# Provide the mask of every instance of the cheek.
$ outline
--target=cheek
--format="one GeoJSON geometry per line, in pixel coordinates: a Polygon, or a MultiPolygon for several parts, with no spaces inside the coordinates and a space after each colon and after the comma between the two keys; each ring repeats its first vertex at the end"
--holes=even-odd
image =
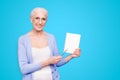
{"type": "Polygon", "coordinates": [[[34,24],[34,20],[31,20],[32,24],[34,24]]]}
{"type": "Polygon", "coordinates": [[[46,21],[43,21],[43,24],[46,24],[46,21]]]}
{"type": "Polygon", "coordinates": [[[37,23],[34,19],[32,22],[33,26],[34,25],[37,23]]]}

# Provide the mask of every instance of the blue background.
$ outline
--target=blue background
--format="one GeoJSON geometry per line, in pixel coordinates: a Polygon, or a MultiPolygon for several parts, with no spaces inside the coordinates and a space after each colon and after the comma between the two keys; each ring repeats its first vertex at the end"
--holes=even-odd
{"type": "Polygon", "coordinates": [[[0,0],[0,80],[21,80],[22,76],[19,70],[18,61],[17,51],[18,49],[18,38],[32,29],[32,26],[29,17],[31,10],[36,7],[43,7],[47,9],[49,13],[48,21],[46,25],[45,30],[50,33],[54,34],[57,40],[59,51],[61,53],[64,47],[64,43],[66,32],[77,33],[82,35],[81,40],[80,47],[82,51],[81,56],[80,58],[77,58],[73,60],[67,64],[59,68],[59,71],[61,76],[61,80],[120,80],[120,35],[120,1],[118,0],[0,0]]]}

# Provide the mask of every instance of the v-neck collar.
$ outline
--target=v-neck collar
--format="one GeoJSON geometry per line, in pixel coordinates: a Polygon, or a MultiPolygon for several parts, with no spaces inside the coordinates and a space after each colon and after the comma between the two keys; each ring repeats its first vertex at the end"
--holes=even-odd
{"type": "MultiPolygon", "coordinates": [[[[26,37],[27,35],[27,42],[29,43],[27,43],[29,50],[28,48],[29,52],[28,50],[29,54],[28,52],[30,58],[30,62],[33,62],[32,53],[32,44],[31,43],[29,34],[27,33],[26,37]]],[[[48,43],[49,49],[50,47],[51,55],[49,56],[53,56],[52,51],[52,46],[49,44],[51,43],[50,38],[48,33],[46,33],[46,35],[48,43]]]]}

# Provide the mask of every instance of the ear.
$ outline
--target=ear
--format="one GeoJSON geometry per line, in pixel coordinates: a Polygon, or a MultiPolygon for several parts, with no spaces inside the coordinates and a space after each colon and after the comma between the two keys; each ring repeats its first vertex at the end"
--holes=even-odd
{"type": "Polygon", "coordinates": [[[46,18],[46,23],[48,20],[48,15],[46,18]]]}
{"type": "Polygon", "coordinates": [[[33,17],[31,15],[30,18],[31,24],[33,21],[33,17]]]}

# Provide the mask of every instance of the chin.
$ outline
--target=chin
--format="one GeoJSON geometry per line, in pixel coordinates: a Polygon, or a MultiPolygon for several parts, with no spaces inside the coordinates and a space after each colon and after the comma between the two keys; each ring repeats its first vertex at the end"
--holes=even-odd
{"type": "Polygon", "coordinates": [[[45,26],[34,26],[34,29],[37,31],[42,31],[44,27],[45,26]]]}
{"type": "Polygon", "coordinates": [[[39,31],[43,30],[43,27],[35,27],[35,30],[39,31]]]}
{"type": "Polygon", "coordinates": [[[36,29],[36,31],[39,31],[37,32],[44,30],[42,29],[36,29]]]}

